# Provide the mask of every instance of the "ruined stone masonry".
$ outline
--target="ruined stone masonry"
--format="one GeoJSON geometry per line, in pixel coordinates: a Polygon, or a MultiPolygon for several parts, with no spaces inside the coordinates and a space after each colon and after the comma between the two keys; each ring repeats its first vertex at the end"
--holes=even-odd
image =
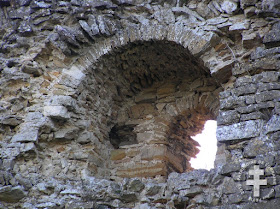
{"type": "Polygon", "coordinates": [[[22,208],[27,209],[93,208],[98,209],[121,208],[147,209],[152,208],[185,209],[197,208],[232,209],[238,208],[280,209],[280,60],[280,2],[276,0],[170,0],[166,1],[158,0],[0,0],[0,209],[22,208]],[[193,170],[189,162],[199,151],[199,144],[191,138],[201,132],[205,122],[210,119],[218,121],[217,133],[218,147],[214,170],[193,170]],[[258,165],[264,174],[257,177],[268,183],[260,186],[260,197],[254,197],[253,175],[248,171],[258,165]]]}

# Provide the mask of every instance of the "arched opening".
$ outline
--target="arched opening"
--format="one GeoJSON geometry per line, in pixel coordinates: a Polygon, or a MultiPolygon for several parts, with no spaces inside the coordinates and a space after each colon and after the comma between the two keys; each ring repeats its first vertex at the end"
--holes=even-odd
{"type": "Polygon", "coordinates": [[[148,41],[131,43],[124,47],[114,50],[111,54],[105,55],[88,72],[85,82],[86,87],[77,100],[82,102],[88,111],[86,117],[90,119],[95,126],[95,135],[105,146],[109,151],[109,159],[102,165],[108,168],[112,179],[120,177],[145,177],[166,176],[171,172],[184,172],[192,170],[189,161],[198,153],[197,144],[191,137],[202,131],[205,120],[216,119],[219,105],[218,95],[221,88],[201,61],[190,54],[188,50],[174,42],[164,41],[148,41]]]}

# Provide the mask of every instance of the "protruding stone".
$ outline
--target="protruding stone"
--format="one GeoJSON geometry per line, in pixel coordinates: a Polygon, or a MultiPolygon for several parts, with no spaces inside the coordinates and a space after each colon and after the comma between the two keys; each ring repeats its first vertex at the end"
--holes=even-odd
{"type": "Polygon", "coordinates": [[[261,120],[250,120],[252,121],[247,121],[227,126],[219,126],[216,133],[217,139],[220,142],[225,142],[235,140],[247,139],[259,136],[261,129],[263,125],[263,121],[261,120]]]}
{"type": "Polygon", "coordinates": [[[23,121],[24,120],[20,117],[15,115],[7,115],[7,116],[0,118],[0,124],[8,125],[12,126],[16,126],[22,123],[23,121]]]}
{"type": "Polygon", "coordinates": [[[5,187],[0,187],[0,200],[4,202],[12,203],[16,203],[17,202],[26,196],[26,193],[21,186],[11,187],[13,186],[3,186],[5,187]]]}
{"type": "Polygon", "coordinates": [[[38,129],[37,127],[27,126],[29,125],[25,125],[21,127],[19,132],[12,137],[12,142],[36,142],[38,139],[38,129]]]}
{"type": "Polygon", "coordinates": [[[221,5],[221,9],[223,10],[228,14],[232,14],[236,11],[238,7],[237,8],[237,3],[229,0],[225,0],[221,5]]]}
{"type": "Polygon", "coordinates": [[[75,110],[76,108],[76,100],[74,99],[70,96],[59,95],[55,95],[54,97],[53,95],[47,103],[47,105],[54,106],[63,106],[70,110],[75,110]]]}
{"type": "Polygon", "coordinates": [[[82,82],[85,77],[85,75],[78,67],[74,66],[72,66],[69,70],[65,69],[63,70],[63,74],[60,81],[60,84],[74,88],[77,88],[80,83],[82,82]]]}
{"type": "Polygon", "coordinates": [[[250,24],[248,20],[246,22],[246,20],[242,22],[238,22],[229,27],[229,31],[238,31],[247,30],[249,28],[250,24]]]}
{"type": "Polygon", "coordinates": [[[70,118],[68,111],[67,111],[66,107],[62,106],[45,106],[44,109],[44,115],[48,117],[50,117],[56,119],[61,119],[66,120],[70,118]]]}

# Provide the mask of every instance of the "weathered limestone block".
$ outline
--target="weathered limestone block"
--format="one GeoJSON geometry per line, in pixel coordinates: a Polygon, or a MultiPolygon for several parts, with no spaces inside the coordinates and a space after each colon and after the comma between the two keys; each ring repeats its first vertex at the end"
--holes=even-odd
{"type": "Polygon", "coordinates": [[[234,140],[247,139],[259,136],[262,127],[264,122],[261,120],[252,120],[248,121],[242,122],[227,126],[218,126],[216,134],[218,142],[225,142],[234,140]]]}
{"type": "Polygon", "coordinates": [[[258,35],[252,31],[249,31],[245,33],[243,31],[242,36],[242,43],[245,48],[251,48],[258,44],[258,35]]]}
{"type": "Polygon", "coordinates": [[[226,83],[232,74],[232,69],[234,65],[235,60],[229,60],[224,62],[219,62],[214,68],[210,69],[212,75],[216,77],[221,83],[226,83]]]}
{"type": "Polygon", "coordinates": [[[77,106],[76,105],[76,100],[71,97],[72,96],[59,95],[55,95],[50,98],[50,99],[46,104],[49,106],[64,106],[68,109],[71,110],[75,110],[77,106]]]}
{"type": "Polygon", "coordinates": [[[6,115],[8,116],[0,117],[0,124],[12,126],[16,126],[22,123],[23,122],[22,117],[14,115],[6,115]]]}
{"type": "Polygon", "coordinates": [[[111,153],[111,160],[115,161],[117,160],[121,160],[126,157],[126,150],[124,149],[114,149],[116,150],[112,150],[111,153]]]}
{"type": "Polygon", "coordinates": [[[225,177],[225,178],[221,186],[221,187],[223,194],[227,194],[240,193],[240,191],[238,187],[238,184],[236,182],[235,183],[233,179],[229,177],[225,177]]]}
{"type": "Polygon", "coordinates": [[[192,186],[192,187],[188,189],[180,190],[179,194],[181,195],[179,196],[188,197],[194,197],[199,194],[203,193],[203,188],[199,186],[192,186]]]}
{"type": "Polygon", "coordinates": [[[35,153],[36,151],[36,147],[34,143],[32,142],[28,142],[30,143],[25,143],[21,145],[20,150],[21,154],[22,153],[30,152],[28,153],[33,152],[35,153]]]}
{"type": "Polygon", "coordinates": [[[44,115],[48,117],[50,117],[56,119],[66,120],[70,118],[67,108],[63,106],[45,106],[44,109],[44,115]]]}
{"type": "Polygon", "coordinates": [[[231,110],[227,111],[220,111],[219,115],[217,119],[217,124],[219,125],[223,125],[230,124],[238,122],[240,118],[240,114],[235,110],[231,110]]]}
{"type": "Polygon", "coordinates": [[[205,19],[199,15],[196,11],[191,10],[187,7],[173,7],[172,10],[174,13],[184,13],[186,14],[194,17],[201,21],[205,21],[205,19]]]}
{"type": "Polygon", "coordinates": [[[209,50],[212,46],[213,47],[219,43],[220,39],[221,38],[214,33],[210,32],[207,33],[203,32],[198,31],[200,32],[196,32],[195,37],[188,46],[188,48],[194,56],[198,56],[209,50]]]}
{"type": "Polygon", "coordinates": [[[253,81],[257,83],[263,82],[266,83],[273,82],[277,82],[280,75],[280,72],[274,71],[266,71],[268,72],[263,72],[260,74],[256,74],[258,75],[253,76],[253,81]]]}
{"type": "Polygon", "coordinates": [[[224,0],[226,1],[223,1],[221,5],[221,9],[225,11],[227,14],[231,14],[235,12],[237,9],[237,3],[233,1],[228,0],[224,0]]]}
{"type": "Polygon", "coordinates": [[[224,110],[233,109],[237,106],[241,106],[240,109],[243,106],[245,106],[245,102],[246,98],[244,97],[243,97],[230,96],[226,98],[221,100],[220,103],[220,109],[224,110]]]}
{"type": "Polygon", "coordinates": [[[135,97],[135,102],[138,103],[147,103],[156,101],[156,96],[155,92],[143,92],[145,93],[141,93],[135,97]]]}
{"type": "Polygon", "coordinates": [[[240,4],[242,9],[247,8],[245,7],[256,5],[254,4],[258,1],[256,0],[241,0],[240,4]]]}
{"type": "Polygon", "coordinates": [[[125,177],[129,178],[145,176],[146,177],[154,177],[157,175],[166,175],[166,165],[164,162],[160,162],[156,161],[158,162],[144,162],[136,163],[133,165],[128,165],[127,168],[128,169],[122,168],[116,171],[116,175],[120,177],[125,177]]]}
{"type": "Polygon", "coordinates": [[[258,91],[262,92],[263,91],[276,90],[280,90],[280,83],[259,83],[258,86],[258,91]]]}
{"type": "Polygon", "coordinates": [[[263,43],[269,45],[271,45],[272,44],[280,41],[280,36],[279,31],[271,31],[265,35],[263,39],[263,43]]]}
{"type": "Polygon", "coordinates": [[[259,103],[269,101],[273,101],[274,99],[278,99],[280,96],[280,91],[278,90],[270,90],[272,91],[268,91],[258,92],[256,94],[256,102],[259,103]]]}
{"type": "Polygon", "coordinates": [[[251,112],[253,113],[246,114],[242,114],[240,118],[240,121],[254,120],[259,119],[264,119],[263,114],[264,113],[258,112],[251,112]]]}
{"type": "Polygon", "coordinates": [[[56,25],[58,26],[55,26],[55,29],[63,41],[65,41],[70,44],[74,45],[74,46],[79,48],[80,46],[76,39],[75,35],[74,35],[72,30],[69,28],[64,26],[64,27],[60,25],[56,25]]]}
{"type": "Polygon", "coordinates": [[[273,115],[266,125],[266,132],[269,133],[273,132],[278,131],[280,130],[280,116],[276,115],[273,115]]]}
{"type": "Polygon", "coordinates": [[[220,174],[225,175],[227,175],[233,172],[238,172],[241,168],[240,163],[236,162],[231,162],[229,163],[228,163],[222,166],[221,171],[220,169],[220,174]]]}
{"type": "Polygon", "coordinates": [[[157,89],[157,99],[159,99],[167,96],[168,95],[173,94],[175,91],[175,84],[169,83],[170,84],[166,84],[162,86],[157,89]]]}
{"type": "Polygon", "coordinates": [[[164,145],[149,145],[151,146],[146,146],[141,149],[141,159],[144,160],[150,161],[155,159],[158,160],[164,160],[169,156],[166,156],[167,151],[167,147],[164,145]]]}
{"type": "Polygon", "coordinates": [[[141,103],[143,104],[138,104],[131,107],[130,109],[130,113],[129,113],[131,118],[134,119],[138,119],[145,118],[147,115],[152,114],[150,115],[155,115],[156,113],[155,114],[156,109],[155,108],[152,104],[146,103],[141,103]]]}
{"type": "Polygon", "coordinates": [[[251,54],[251,59],[259,59],[265,57],[271,57],[275,55],[275,54],[279,54],[280,52],[280,47],[276,47],[268,49],[263,48],[259,47],[257,47],[254,53],[251,54]]]}
{"type": "Polygon", "coordinates": [[[137,179],[133,179],[129,182],[128,186],[128,190],[132,192],[140,192],[145,188],[145,184],[142,184],[144,183],[140,180],[136,178],[137,179]]]}
{"type": "Polygon", "coordinates": [[[249,20],[246,20],[242,22],[238,22],[229,27],[229,31],[233,31],[235,32],[239,31],[238,32],[249,29],[250,24],[249,20]]]}
{"type": "Polygon", "coordinates": [[[274,108],[274,102],[270,101],[266,102],[264,102],[256,104],[251,104],[247,106],[239,107],[236,108],[237,111],[241,113],[250,113],[252,112],[262,110],[260,109],[274,108]]]}
{"type": "Polygon", "coordinates": [[[22,69],[21,67],[22,72],[34,75],[36,77],[40,76],[41,74],[42,76],[42,68],[41,70],[37,62],[33,61],[34,62],[27,62],[23,64],[22,69]]]}
{"type": "Polygon", "coordinates": [[[149,183],[145,185],[145,194],[149,196],[152,196],[158,194],[161,188],[161,186],[156,184],[150,183],[149,183]]]}
{"type": "Polygon", "coordinates": [[[255,84],[250,84],[242,86],[235,88],[232,92],[232,93],[238,96],[249,94],[253,94],[255,93],[257,89],[257,85],[255,84]]]}
{"type": "Polygon", "coordinates": [[[0,200],[4,202],[13,203],[17,202],[26,196],[26,192],[24,190],[21,186],[11,187],[13,186],[3,186],[5,187],[0,187],[0,200]]]}
{"type": "Polygon", "coordinates": [[[245,146],[243,151],[244,157],[246,157],[250,158],[254,157],[258,155],[261,155],[269,153],[271,150],[271,149],[268,144],[267,144],[261,139],[258,138],[250,141],[249,141],[248,145],[245,146]]]}
{"type": "Polygon", "coordinates": [[[39,128],[38,127],[34,127],[27,124],[23,124],[20,128],[19,132],[13,136],[11,141],[14,142],[36,142],[38,139],[38,132],[39,128]]]}
{"type": "Polygon", "coordinates": [[[77,88],[84,79],[85,77],[85,75],[77,66],[73,66],[69,69],[71,70],[64,69],[62,73],[62,76],[59,82],[59,84],[61,84],[69,87],[76,88],[77,88]]]}

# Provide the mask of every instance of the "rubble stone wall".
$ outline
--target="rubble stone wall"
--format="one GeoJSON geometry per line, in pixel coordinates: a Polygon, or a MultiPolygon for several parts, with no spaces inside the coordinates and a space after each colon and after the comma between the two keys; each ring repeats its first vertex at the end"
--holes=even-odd
{"type": "Polygon", "coordinates": [[[111,0],[101,1],[79,0],[0,0],[0,204],[0,208],[201,208],[277,208],[280,200],[279,165],[280,152],[278,146],[280,127],[279,105],[280,91],[279,53],[280,33],[280,3],[275,0],[258,1],[254,0],[173,1],[111,0]],[[217,133],[218,147],[214,170],[192,170],[188,160],[197,153],[197,144],[190,137],[202,130],[204,122],[209,119],[216,119],[218,123],[217,133]],[[246,185],[246,180],[250,178],[249,171],[256,163],[262,168],[268,185],[261,186],[261,199],[253,199],[253,185],[246,185]]]}

